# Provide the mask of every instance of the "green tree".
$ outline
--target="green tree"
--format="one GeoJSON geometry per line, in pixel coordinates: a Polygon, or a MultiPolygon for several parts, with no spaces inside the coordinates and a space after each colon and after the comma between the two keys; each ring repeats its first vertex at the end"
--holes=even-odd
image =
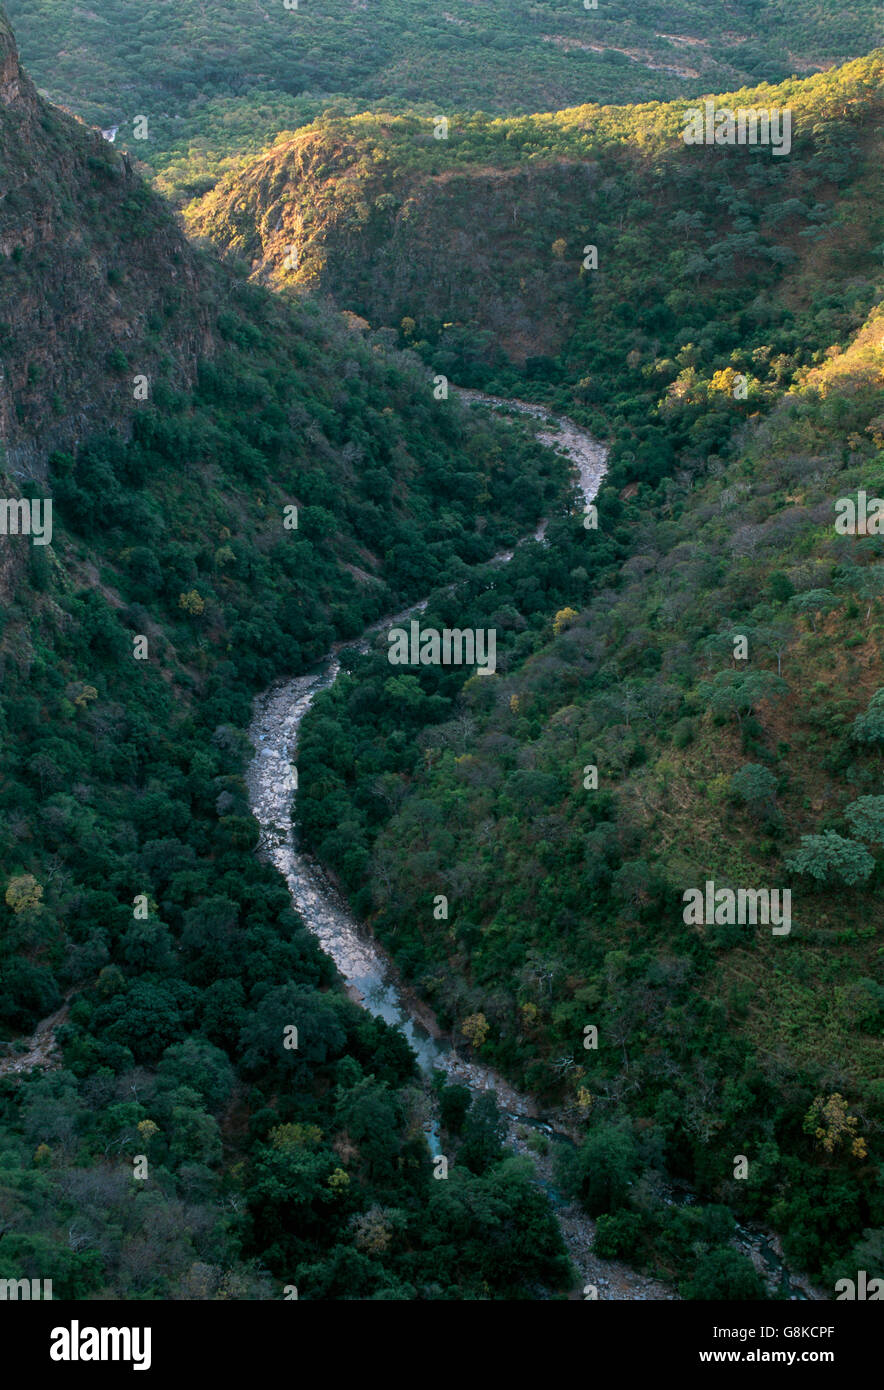
{"type": "Polygon", "coordinates": [[[225,1105],[229,1098],[235,1082],[235,1073],[226,1054],[219,1048],[202,1038],[192,1037],[167,1049],[158,1069],[158,1076],[175,1085],[187,1085],[195,1089],[204,1099],[209,1110],[218,1111],[225,1105]]]}
{"type": "Polygon", "coordinates": [[[884,844],[884,796],[876,796],[868,795],[860,798],[846,806],[844,814],[854,834],[862,840],[877,844],[884,844]]]}
{"type": "Polygon", "coordinates": [[[824,615],[839,606],[840,601],[837,595],[826,589],[815,589],[792,596],[789,606],[800,614],[809,618],[812,630],[817,631],[816,623],[820,613],[824,615]]]}
{"type": "Polygon", "coordinates": [[[484,1092],[474,1098],[466,1117],[463,1128],[463,1141],[458,1153],[458,1159],[475,1173],[483,1173],[501,1157],[505,1123],[500,1111],[496,1098],[492,1092],[484,1092]]]}
{"type": "Polygon", "coordinates": [[[876,745],[884,745],[884,688],[879,688],[873,695],[866,710],[855,718],[851,730],[852,736],[857,742],[876,745]]]}
{"type": "Polygon", "coordinates": [[[526,1293],[531,1284],[566,1289],[573,1276],[557,1223],[536,1184],[531,1164],[522,1158],[509,1158],[479,1177],[456,1165],[445,1182],[432,1183],[421,1245],[425,1256],[425,1278],[453,1288],[450,1296],[487,1298],[490,1289],[500,1297],[517,1297],[526,1293]]]}
{"type": "Polygon", "coordinates": [[[307,1064],[320,1064],[333,1060],[344,1049],[346,1034],[335,999],[315,991],[300,989],[293,985],[282,985],[267,991],[256,1006],[251,1018],[243,1027],[240,1042],[243,1066],[251,1072],[266,1068],[283,1076],[307,1064]],[[296,1034],[286,1030],[297,1029],[296,1034]]]}
{"type": "Polygon", "coordinates": [[[763,1299],[766,1295],[764,1285],[749,1259],[736,1250],[726,1248],[703,1254],[698,1260],[692,1277],[679,1287],[683,1298],[690,1300],[706,1300],[743,1301],[763,1299]]]}
{"type": "Polygon", "coordinates": [[[630,1190],[640,1171],[638,1147],[631,1129],[627,1124],[610,1121],[595,1126],[577,1150],[562,1152],[558,1163],[561,1179],[568,1189],[575,1194],[589,1214],[595,1216],[623,1207],[628,1201],[630,1190]]]}
{"type": "Polygon", "coordinates": [[[821,834],[803,836],[798,849],[785,858],[784,864],[787,870],[807,876],[820,885],[831,883],[855,886],[865,883],[873,871],[875,862],[864,846],[857,842],[843,837],[833,831],[826,831],[821,834]]]}
{"type": "Polygon", "coordinates": [[[457,1135],[461,1133],[465,1117],[470,1106],[472,1097],[469,1088],[463,1085],[446,1086],[441,1092],[439,1101],[440,1109],[440,1118],[443,1128],[451,1134],[457,1135]]]}
{"type": "Polygon", "coordinates": [[[785,680],[770,671],[718,671],[711,682],[701,682],[698,692],[701,698],[716,715],[733,715],[741,727],[743,719],[762,701],[781,698],[789,690],[785,680]]]}
{"type": "Polygon", "coordinates": [[[759,820],[767,820],[773,818],[776,808],[777,777],[762,764],[749,763],[743,765],[730,779],[729,790],[733,799],[746,807],[752,816],[759,820]]]}
{"type": "Polygon", "coordinates": [[[359,1149],[360,1161],[370,1179],[379,1182],[389,1178],[398,1171],[400,1157],[402,1153],[402,1109],[398,1097],[386,1082],[378,1082],[372,1077],[366,1077],[342,1096],[336,1110],[336,1123],[359,1149]]]}

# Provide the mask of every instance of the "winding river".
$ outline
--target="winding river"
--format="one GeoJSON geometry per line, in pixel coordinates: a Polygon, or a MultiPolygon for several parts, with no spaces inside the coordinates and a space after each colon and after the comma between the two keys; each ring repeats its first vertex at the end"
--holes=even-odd
{"type": "MultiPolygon", "coordinates": [[[[291,820],[298,785],[294,766],[299,726],[316,696],[335,682],[340,669],[338,654],[344,646],[367,650],[378,632],[425,608],[421,602],[402,613],[386,617],[368,629],[359,642],[339,642],[312,673],[277,684],[256,699],[249,734],[256,752],[246,775],[251,805],[262,832],[259,852],[272,861],[285,878],[297,913],[335,962],[351,998],[404,1033],[425,1076],[440,1068],[451,1081],[465,1084],[475,1093],[493,1089],[507,1120],[507,1144],[534,1161],[538,1181],[552,1200],[570,1256],[581,1277],[573,1298],[582,1298],[586,1284],[594,1285],[598,1297],[622,1300],[677,1299],[675,1291],[617,1261],[599,1259],[592,1251],[594,1223],[579,1207],[563,1198],[553,1184],[551,1153],[538,1153],[538,1130],[547,1136],[547,1148],[573,1141],[555,1116],[540,1116],[532,1099],[516,1091],[501,1075],[473,1060],[464,1059],[441,1032],[429,1008],[402,984],[390,959],[378,943],[362,929],[316,861],[299,849],[291,820]]],[[[533,416],[540,422],[536,437],[570,460],[586,504],[596,496],[605,471],[607,450],[568,419],[556,417],[537,405],[459,390],[461,400],[533,416]]],[[[769,1283],[792,1298],[819,1297],[799,1276],[789,1274],[781,1262],[775,1237],[737,1227],[737,1241],[769,1283]]],[[[434,1122],[425,1124],[430,1151],[437,1154],[439,1141],[434,1122]]],[[[689,1202],[693,1197],[669,1195],[663,1200],[689,1202]]],[[[513,551],[495,556],[495,563],[506,563],[513,551]]],[[[534,539],[543,540],[546,522],[535,530],[534,539]]]]}
{"type": "MultiPolygon", "coordinates": [[[[285,877],[297,911],[337,965],[350,995],[376,1015],[404,1031],[425,1074],[437,1068],[477,1090],[494,1088],[502,1105],[513,1116],[535,1116],[534,1102],[515,1091],[501,1076],[489,1069],[461,1059],[437,1027],[430,1011],[399,984],[392,962],[380,946],[361,929],[317,863],[298,850],[291,822],[297,787],[294,765],[298,728],[317,694],[333,685],[340,669],[338,654],[343,647],[366,651],[379,632],[423,610],[425,601],[378,621],[357,641],[339,642],[312,673],[277,684],[256,699],[249,735],[257,753],[246,774],[251,806],[262,832],[261,849],[285,877]]],[[[573,462],[584,498],[589,502],[596,494],[605,470],[606,450],[566,419],[555,419],[538,406],[460,391],[461,399],[508,408],[540,418],[544,427],[537,437],[566,455],[573,462]]],[[[514,552],[505,550],[491,563],[506,563],[514,552]]],[[[542,540],[547,523],[543,522],[534,533],[535,540],[542,540]]]]}
{"type": "MultiPolygon", "coordinates": [[[[338,654],[344,646],[366,650],[380,631],[425,608],[425,602],[380,620],[366,631],[359,643],[339,642],[313,672],[275,685],[255,700],[249,735],[256,752],[246,773],[251,805],[262,832],[258,852],[273,862],[285,878],[297,913],[338,967],[350,998],[404,1033],[426,1078],[437,1068],[475,1093],[493,1089],[507,1121],[507,1143],[511,1149],[532,1159],[538,1183],[550,1197],[567,1249],[581,1278],[571,1298],[582,1299],[592,1284],[600,1300],[675,1300],[674,1290],[618,1261],[601,1259],[593,1251],[595,1224],[576,1203],[569,1203],[554,1187],[551,1148],[574,1141],[557,1115],[540,1116],[533,1100],[515,1090],[499,1073],[463,1057],[442,1033],[430,1009],[403,986],[389,957],[355,920],[319,865],[298,848],[291,822],[298,782],[294,767],[299,726],[317,694],[333,685],[340,669],[338,654]]],[[[534,416],[538,421],[537,439],[562,453],[571,462],[586,504],[595,497],[605,472],[607,450],[568,419],[554,416],[537,405],[460,390],[463,401],[534,416]]],[[[793,1299],[824,1299],[805,1277],[785,1267],[778,1237],[768,1232],[737,1225],[735,1242],[765,1279],[770,1293],[793,1299]]],[[[22,1074],[61,1065],[57,1036],[78,986],[68,991],[61,1009],[38,1025],[33,1037],[7,1045],[0,1060],[0,1075],[22,1074]]],[[[664,1202],[688,1205],[694,1200],[692,1192],[670,1188],[661,1194],[664,1202]]],[[[439,1141],[433,1120],[425,1125],[430,1152],[438,1153],[439,1141]]],[[[495,557],[494,563],[506,563],[514,553],[508,550],[495,557]]],[[[534,531],[534,540],[544,539],[545,521],[534,531]]]]}

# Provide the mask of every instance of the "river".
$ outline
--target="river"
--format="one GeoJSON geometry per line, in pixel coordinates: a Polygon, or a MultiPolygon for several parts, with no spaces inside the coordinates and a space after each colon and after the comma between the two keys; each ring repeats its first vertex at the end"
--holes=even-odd
{"type": "MultiPolygon", "coordinates": [[[[430,1009],[402,984],[385,950],[359,925],[317,862],[299,849],[292,823],[297,787],[295,764],[299,726],[317,695],[335,682],[340,669],[338,654],[343,647],[367,649],[378,632],[425,608],[422,602],[401,613],[387,616],[367,630],[360,641],[339,642],[313,672],[275,685],[256,699],[249,734],[256,753],[246,774],[251,806],[262,832],[259,851],[275,864],[287,882],[296,911],[337,966],[351,998],[404,1033],[425,1076],[440,1068],[451,1082],[466,1084],[474,1093],[493,1089],[507,1120],[507,1144],[534,1162],[538,1181],[551,1197],[570,1256],[581,1278],[572,1297],[581,1298],[586,1285],[593,1285],[600,1299],[637,1300],[679,1298],[672,1288],[617,1261],[601,1259],[592,1252],[594,1222],[574,1203],[564,1199],[554,1186],[551,1153],[539,1154],[527,1142],[539,1130],[547,1135],[550,1147],[572,1141],[567,1128],[555,1115],[541,1116],[533,1099],[518,1092],[496,1071],[461,1056],[439,1028],[430,1009]]],[[[486,396],[476,391],[458,391],[462,400],[530,415],[541,421],[536,437],[570,460],[586,505],[594,499],[604,476],[607,450],[572,422],[533,404],[486,396]]],[[[737,1228],[740,1246],[773,1287],[778,1284],[790,1298],[818,1297],[800,1277],[785,1271],[773,1235],[737,1228]]],[[[438,1133],[432,1120],[425,1127],[431,1154],[439,1153],[438,1133]]],[[[692,1196],[671,1194],[666,1200],[691,1202],[692,1196]]],[[[534,531],[534,539],[543,540],[546,522],[534,531]]],[[[503,564],[513,556],[510,550],[494,558],[503,564]]]]}

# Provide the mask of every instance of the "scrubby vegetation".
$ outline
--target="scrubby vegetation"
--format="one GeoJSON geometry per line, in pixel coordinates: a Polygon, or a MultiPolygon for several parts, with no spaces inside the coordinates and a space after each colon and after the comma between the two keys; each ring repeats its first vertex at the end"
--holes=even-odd
{"type": "Polygon", "coordinates": [[[434,140],[431,123],[410,118],[330,120],[288,139],[229,179],[189,211],[189,225],[281,288],[318,287],[375,324],[386,324],[437,373],[499,395],[530,395],[612,441],[612,479],[618,483],[654,483],[671,473],[676,456],[695,464],[720,450],[735,421],[766,409],[802,367],[818,363],[831,345],[845,342],[875,302],[884,239],[879,158],[884,62],[878,54],[801,83],[718,96],[718,106],[773,105],[792,109],[793,147],[787,159],[749,146],[691,147],[682,142],[684,103],[626,108],[582,107],[545,117],[454,122],[447,140],[434,140]]]}
{"type": "Polygon", "coordinates": [[[609,0],[593,9],[565,0],[514,7],[505,0],[450,0],[442,10],[401,0],[372,0],[371,5],[265,0],[265,4],[218,0],[208,9],[196,0],[105,0],[94,10],[59,0],[9,0],[8,7],[28,66],[48,95],[95,125],[121,127],[119,138],[159,176],[160,185],[177,197],[203,191],[238,155],[255,152],[281,129],[291,129],[331,108],[351,114],[367,109],[451,114],[451,108],[511,114],[556,109],[583,101],[634,102],[785,78],[866,53],[884,38],[876,0],[859,0],[845,11],[810,0],[735,0],[725,13],[709,0],[660,0],[636,6],[629,0],[609,0]],[[134,139],[134,117],[148,116],[150,137],[134,139]]]}

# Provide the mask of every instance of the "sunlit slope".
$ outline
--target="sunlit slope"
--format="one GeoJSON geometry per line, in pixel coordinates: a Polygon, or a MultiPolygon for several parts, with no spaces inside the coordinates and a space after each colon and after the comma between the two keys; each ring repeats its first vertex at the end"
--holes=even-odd
{"type": "Polygon", "coordinates": [[[824,320],[831,341],[845,341],[872,303],[884,239],[881,129],[884,64],[880,53],[805,81],[743,90],[711,99],[718,108],[790,111],[789,153],[744,145],[685,145],[685,103],[579,108],[515,119],[454,121],[443,139],[432,121],[371,116],[323,122],[286,138],[188,209],[189,229],[242,260],[255,276],[282,288],[315,287],[374,323],[389,325],[435,369],[458,381],[518,393],[527,384],[599,428],[601,415],[649,421],[664,390],[689,367],[709,381],[717,370],[746,368],[765,391],[779,388],[797,362],[806,362],[824,320]]]}
{"type": "Polygon", "coordinates": [[[642,101],[808,73],[869,52],[884,38],[880,9],[874,0],[860,0],[846,9],[809,0],[733,0],[725,6],[706,0],[642,3],[632,0],[603,0],[591,9],[574,0],[544,0],[526,7],[503,0],[452,0],[441,9],[407,0],[374,0],[367,6],[343,0],[303,0],[286,8],[282,0],[221,0],[208,8],[197,0],[103,0],[99,6],[72,6],[63,0],[11,0],[9,8],[28,67],[49,96],[94,124],[121,126],[120,140],[133,137],[132,119],[141,113],[151,120],[150,140],[131,144],[172,189],[210,183],[225,157],[257,149],[277,131],[311,118],[333,101],[346,110],[417,108],[427,115],[472,110],[509,114],[562,107],[586,101],[642,101]]]}

